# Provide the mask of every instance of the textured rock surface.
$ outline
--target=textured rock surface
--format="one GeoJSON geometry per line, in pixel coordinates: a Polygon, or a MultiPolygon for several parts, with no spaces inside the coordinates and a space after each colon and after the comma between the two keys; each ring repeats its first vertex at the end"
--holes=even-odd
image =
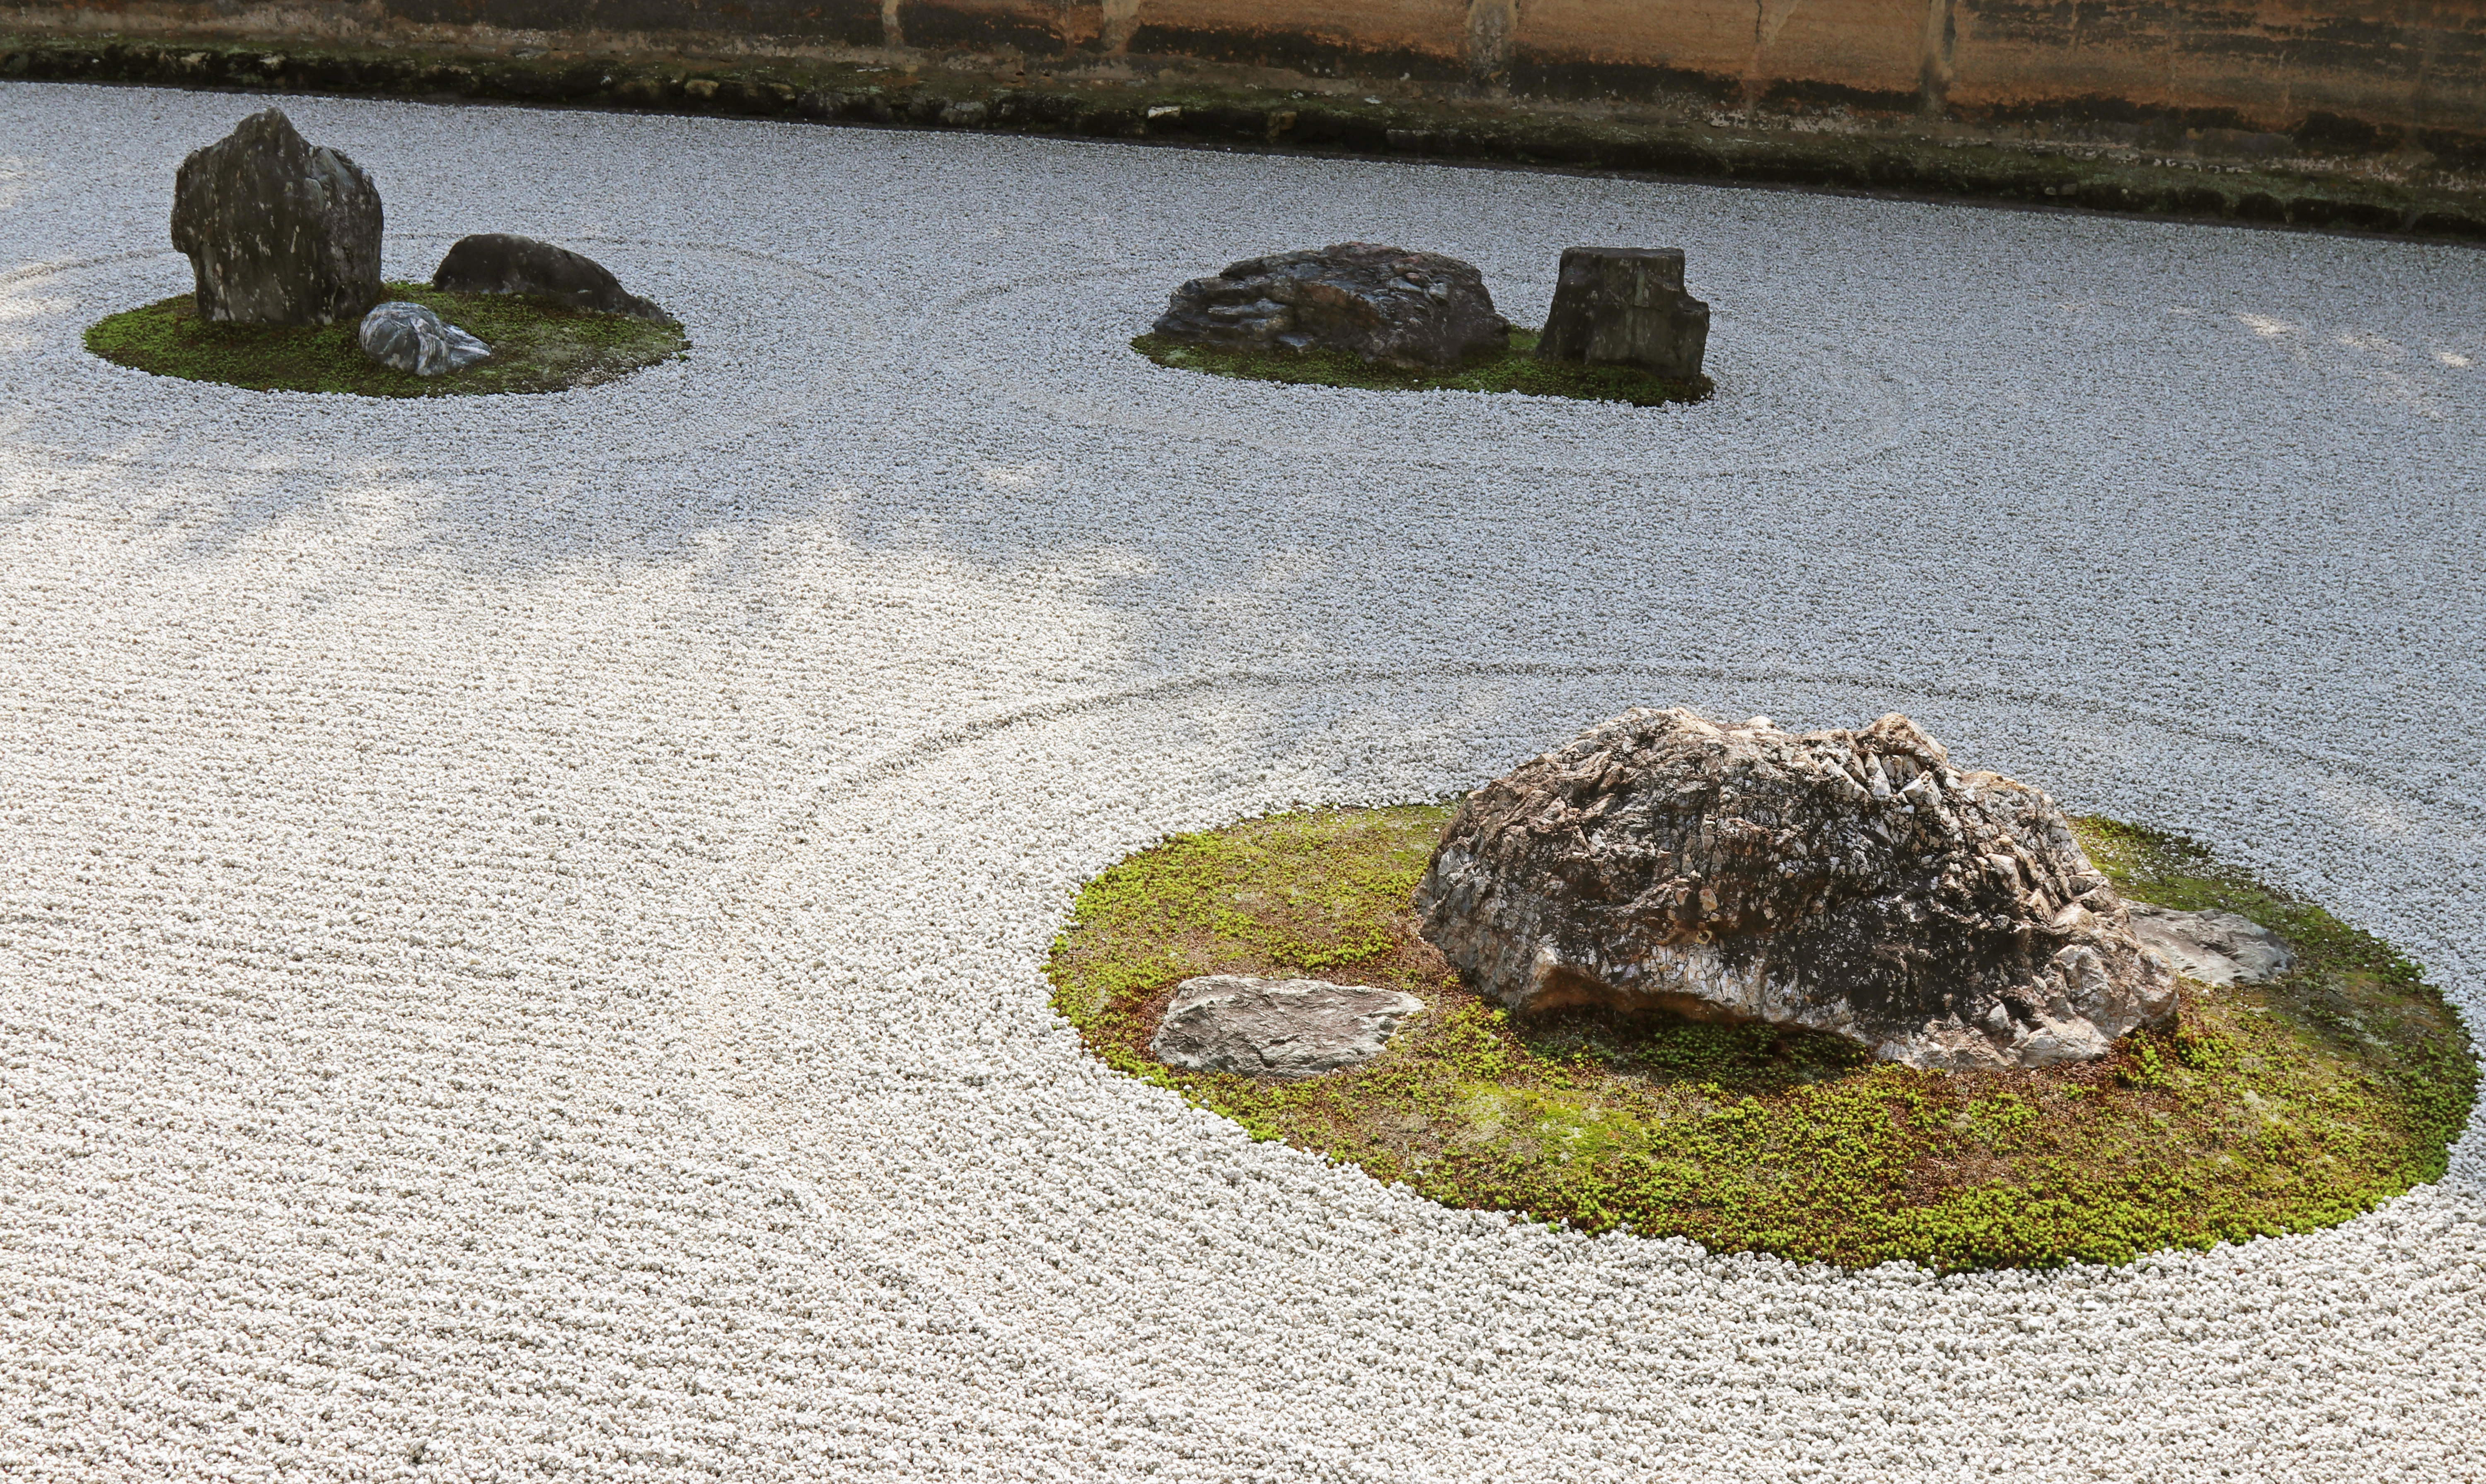
{"type": "Polygon", "coordinates": [[[1540,359],[1630,366],[1671,379],[1690,380],[1700,376],[1709,326],[1709,305],[1689,295],[1684,289],[1684,256],[1681,250],[1573,247],[1563,252],[1553,307],[1535,353],[1540,359]]]}
{"type": "Polygon", "coordinates": [[[474,335],[445,321],[429,308],[405,301],[392,301],[375,306],[363,317],[356,336],[364,352],[382,364],[429,378],[487,359],[491,348],[474,335]]]}
{"type": "Polygon", "coordinates": [[[1724,727],[1685,710],[1634,709],[1476,792],[1454,817],[1415,896],[1424,934],[1484,992],[1524,1012],[1585,1003],[1658,1008],[1701,1018],[1798,1026],[1850,1037],[1888,1058],[1926,1067],[2035,1066],[2097,1057],[2117,1034],[2173,1014],[2173,975],[2135,940],[2121,899],[2086,860],[2051,799],[1997,774],[1954,770],[1941,745],[1896,713],[1864,729],[1789,735],[1762,718],[1724,727]]]}
{"type": "Polygon", "coordinates": [[[1180,982],[1150,1045],[1151,1055],[1173,1066],[1290,1080],[1306,1078],[1366,1061],[1379,1055],[1400,1021],[1423,1010],[1423,1001],[1402,992],[1308,979],[1283,980],[1244,976],[1208,976],[1180,982]]]}
{"type": "Polygon", "coordinates": [[[1410,368],[1450,366],[1507,346],[1507,329],[1475,267],[1453,258],[1370,243],[1350,242],[1237,261],[1216,276],[1189,281],[1176,290],[1152,330],[1158,335],[1206,344],[1303,351],[1345,350],[1365,360],[1410,368]]]}
{"type": "Polygon", "coordinates": [[[189,153],[178,171],[171,225],[172,244],[192,260],[199,315],[218,321],[291,325],[326,324],[358,316],[382,295],[379,260],[383,226],[381,200],[370,178],[340,151],[308,145],[281,110],[271,108],[248,117],[226,138],[189,153]]]}
{"type": "Polygon", "coordinates": [[[2132,924],[2138,940],[2166,958],[2177,973],[2215,986],[2270,981],[2293,967],[2294,956],[2278,935],[2238,914],[2225,911],[2186,912],[2137,902],[2128,904],[2132,924]]]}
{"type": "Polygon", "coordinates": [[[629,293],[607,268],[577,252],[527,236],[506,234],[483,234],[465,236],[453,245],[433,273],[432,287],[447,291],[537,295],[560,300],[581,308],[665,323],[677,322],[654,302],[629,293]]]}

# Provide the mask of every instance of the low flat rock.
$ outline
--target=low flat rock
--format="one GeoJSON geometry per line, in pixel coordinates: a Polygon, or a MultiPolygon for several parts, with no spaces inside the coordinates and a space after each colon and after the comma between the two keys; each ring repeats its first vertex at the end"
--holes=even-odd
{"type": "Polygon", "coordinates": [[[1367,242],[1349,242],[1235,261],[1214,277],[1190,280],[1175,290],[1152,333],[1192,344],[1269,350],[1351,352],[1364,361],[1412,369],[1450,367],[1507,347],[1507,323],[1495,309],[1478,268],[1455,258],[1367,242]]]}
{"type": "Polygon", "coordinates": [[[2293,968],[2295,957],[2277,934],[2238,914],[2221,910],[2188,912],[2135,902],[2127,904],[2135,933],[2142,945],[2164,956],[2179,975],[2218,987],[2268,982],[2293,968]]]}
{"type": "Polygon", "coordinates": [[[428,307],[404,301],[391,301],[373,307],[363,318],[357,329],[357,342],[368,356],[383,365],[428,378],[465,368],[491,356],[490,346],[462,328],[450,324],[428,307]]]}
{"type": "Polygon", "coordinates": [[[614,274],[593,260],[570,249],[522,235],[497,233],[467,235],[454,244],[435,270],[431,285],[442,291],[527,295],[555,299],[574,307],[669,324],[677,322],[655,303],[625,291],[614,274]]]}
{"type": "Polygon", "coordinates": [[[1148,1050],[1153,1057],[1169,1065],[1188,1070],[1219,1071],[1282,1080],[1299,1080],[1367,1061],[1379,1055],[1402,1019],[1423,1010],[1423,1001],[1402,992],[1321,981],[1222,975],[1184,979],[1178,986],[1148,1050]]]}

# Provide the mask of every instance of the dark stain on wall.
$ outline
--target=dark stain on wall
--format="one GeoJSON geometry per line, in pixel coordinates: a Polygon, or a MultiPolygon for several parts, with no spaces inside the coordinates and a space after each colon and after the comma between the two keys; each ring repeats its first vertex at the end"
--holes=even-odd
{"type": "Polygon", "coordinates": [[[958,6],[932,0],[904,0],[898,14],[906,44],[936,49],[1014,50],[1029,56],[1056,56],[1066,51],[1063,31],[1058,21],[1049,23],[1017,9],[958,6]]]}
{"type": "Polygon", "coordinates": [[[1438,53],[1395,46],[1363,48],[1349,39],[1275,30],[1186,28],[1146,24],[1142,7],[1142,23],[1130,34],[1129,50],[1139,54],[1189,57],[1205,61],[1295,69],[1315,75],[1354,74],[1394,77],[1405,74],[1412,80],[1435,83],[1464,82],[1470,69],[1454,46],[1438,53]]]}

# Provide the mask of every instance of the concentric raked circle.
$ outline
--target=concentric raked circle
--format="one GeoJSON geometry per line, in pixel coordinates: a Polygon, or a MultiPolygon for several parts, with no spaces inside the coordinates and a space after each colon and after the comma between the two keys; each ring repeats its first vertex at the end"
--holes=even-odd
{"type": "MultiPolygon", "coordinates": [[[[579,235],[571,239],[685,321],[691,355],[612,382],[556,394],[506,398],[377,399],[339,395],[269,393],[153,376],[105,362],[85,349],[80,336],[97,318],[186,289],[188,261],[171,250],[62,261],[19,269],[0,281],[0,316],[21,352],[0,365],[0,438],[18,453],[75,464],[282,476],[322,472],[375,477],[508,474],[528,468],[552,448],[606,465],[677,461],[813,409],[837,396],[873,338],[852,290],[832,275],[747,249],[579,235]]],[[[454,237],[405,233],[390,237],[391,276],[428,277],[426,266],[454,237]]]]}
{"type": "MultiPolygon", "coordinates": [[[[1845,348],[1764,323],[1722,322],[1706,366],[1719,390],[1705,402],[1647,408],[1553,398],[1454,393],[1410,394],[1243,381],[1154,366],[1127,348],[1162,310],[1179,270],[1115,263],[980,288],[949,299],[925,326],[938,358],[966,364],[978,380],[1017,404],[1072,426],[1126,429],[1168,440],[1235,444],[1299,456],[1365,462],[1696,478],[1830,470],[1872,459],[1913,434],[1912,379],[1891,367],[1869,365],[1845,348]]],[[[1509,286],[1523,296],[1550,292],[1551,284],[1519,281],[1509,286]]]]}
{"type": "Polygon", "coordinates": [[[266,99],[8,83],[0,96],[0,1472],[60,1478],[573,1474],[599,1478],[1369,1480],[2451,1480],[2486,1467],[2486,1210],[2473,1134],[2445,1179],[2335,1229],[2093,1271],[1963,1276],[1832,1271],[1449,1210],[1243,1131],[1092,1059],[1050,1010],[1041,966],[1082,880],[1162,837],[1303,802],[1395,802],[1464,788],[1630,704],[1674,702],[1808,727],[1907,709],[1960,753],[2102,813],[2182,829],[2413,952],[2467,1014],[2486,1001],[2486,789],[2471,762],[2486,625],[2486,541],[2474,517],[2486,261],[2449,249],[1766,192],[894,130],[284,98],[306,138],[345,149],[382,183],[396,277],[417,277],[463,231],[510,230],[579,246],[689,322],[691,360],[568,395],[374,406],[158,381],[86,357],[85,324],[185,287],[162,232],[173,165],[266,99]],[[1528,315],[1566,242],[1681,244],[1718,316],[1716,400],[1665,410],[1253,386],[1162,371],[1125,348],[1178,279],[1256,252],[1366,236],[1455,252],[1528,315]]]}

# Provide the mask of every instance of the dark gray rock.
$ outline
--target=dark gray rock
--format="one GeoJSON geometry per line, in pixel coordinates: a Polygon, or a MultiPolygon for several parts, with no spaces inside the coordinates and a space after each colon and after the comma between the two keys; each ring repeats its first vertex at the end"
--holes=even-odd
{"type": "Polygon", "coordinates": [[[1669,379],[1691,381],[1700,376],[1709,324],[1709,307],[1684,291],[1684,255],[1680,250],[1574,247],[1563,251],[1553,308],[1535,352],[1541,360],[1630,366],[1669,379]]]}
{"type": "Polygon", "coordinates": [[[2088,863],[2052,799],[1993,773],[1955,770],[1940,744],[1896,713],[1864,729],[1789,735],[1762,718],[1724,727],[1683,710],[1636,710],[1600,725],[1470,796],[1454,816],[1415,894],[1422,931],[1478,990],[1522,1012],[1590,1003],[1806,1028],[1849,1037],[1887,1058],[1925,1068],[2033,1066],[2097,1058],[2123,1032],[2175,1014],[2175,980],[2164,960],[2142,950],[2116,892],[2088,863]]]}
{"type": "Polygon", "coordinates": [[[2128,906],[2135,933],[2143,946],[2163,955],[2178,974],[2214,986],[2268,982],[2293,968],[2294,955],[2277,934],[2240,915],[2223,910],[2186,912],[2136,901],[2128,906]]]}
{"type": "Polygon", "coordinates": [[[1424,1009],[1423,1001],[1397,991],[1304,979],[1282,980],[1243,976],[1211,976],[1183,980],[1179,985],[1149,1046],[1151,1055],[1170,1065],[1190,1070],[1213,1070],[1284,1080],[1303,1079],[1367,1061],[1379,1055],[1400,1021],[1424,1009]]]}
{"type": "Polygon", "coordinates": [[[1351,352],[1364,361],[1416,370],[1450,366],[1507,348],[1507,325],[1495,309],[1477,268],[1453,258],[1369,243],[1351,242],[1237,261],[1214,277],[1190,280],[1174,292],[1152,333],[1194,344],[1273,350],[1351,352]]]}
{"type": "Polygon", "coordinates": [[[483,234],[465,236],[453,245],[434,272],[431,286],[445,291],[530,295],[558,300],[579,308],[670,324],[677,322],[654,303],[627,292],[609,270],[579,253],[530,237],[507,234],[483,234]]]}
{"type": "Polygon", "coordinates": [[[487,359],[491,348],[473,335],[445,321],[429,308],[401,300],[375,305],[364,317],[357,330],[358,343],[366,354],[384,365],[428,378],[487,359]]]}
{"type": "Polygon", "coordinates": [[[178,171],[171,225],[172,243],[192,260],[200,317],[239,323],[316,326],[357,317],[382,295],[380,261],[383,217],[379,195],[371,179],[341,151],[309,146],[280,110],[271,108],[246,118],[227,138],[189,153],[178,171]]]}

